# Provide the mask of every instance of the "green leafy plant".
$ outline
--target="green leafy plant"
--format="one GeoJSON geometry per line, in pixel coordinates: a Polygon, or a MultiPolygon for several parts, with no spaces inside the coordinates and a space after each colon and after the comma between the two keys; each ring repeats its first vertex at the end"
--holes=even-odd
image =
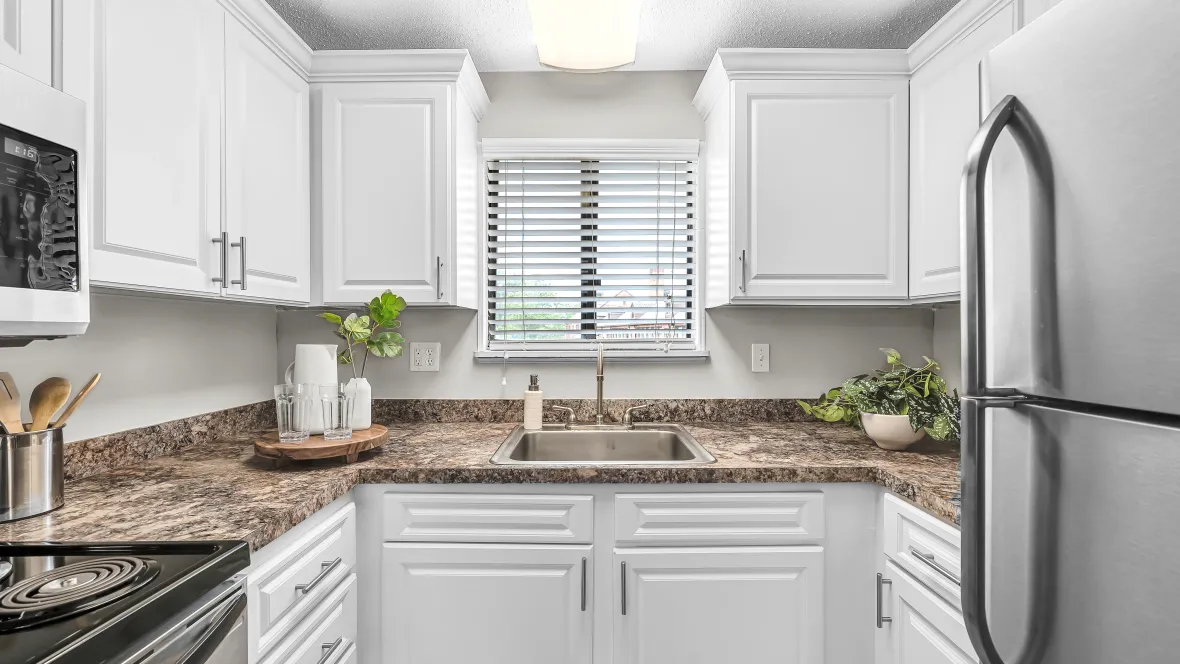
{"type": "Polygon", "coordinates": [[[957,390],[948,394],[945,379],[936,372],[941,368],[934,360],[924,356],[925,364],[920,367],[906,366],[897,350],[882,348],[889,368],[849,378],[839,387],[826,391],[815,404],[798,401],[804,411],[822,421],[847,423],[860,427],[860,413],[895,415],[907,415],[914,432],[923,427],[928,435],[935,440],[957,439],[960,433],[960,408],[957,390]]]}
{"type": "Polygon", "coordinates": [[[369,355],[388,358],[400,356],[403,352],[404,337],[395,331],[402,325],[398,317],[407,304],[404,299],[387,290],[380,295],[372,299],[367,306],[367,314],[352,313],[343,318],[331,312],[319,314],[321,318],[336,326],[335,334],[346,342],[346,347],[338,353],[339,364],[351,365],[354,378],[363,376],[369,355]],[[357,370],[357,357],[354,347],[359,345],[362,349],[359,374],[357,370]]]}

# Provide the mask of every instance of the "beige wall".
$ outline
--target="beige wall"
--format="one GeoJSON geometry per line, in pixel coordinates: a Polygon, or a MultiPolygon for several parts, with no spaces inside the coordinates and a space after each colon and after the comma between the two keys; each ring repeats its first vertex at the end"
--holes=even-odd
{"type": "Polygon", "coordinates": [[[961,339],[960,308],[958,303],[946,305],[941,305],[934,311],[932,336],[933,358],[939,362],[942,369],[942,373],[951,388],[962,390],[961,381],[961,339]]]}

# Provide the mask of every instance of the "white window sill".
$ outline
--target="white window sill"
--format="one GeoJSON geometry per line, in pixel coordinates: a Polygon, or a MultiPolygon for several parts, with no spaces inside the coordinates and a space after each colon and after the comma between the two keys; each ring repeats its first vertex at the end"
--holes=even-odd
{"type": "MultiPolygon", "coordinates": [[[[571,351],[549,350],[519,350],[517,351],[478,351],[474,353],[474,362],[482,364],[515,363],[592,363],[597,361],[597,350],[571,351]]],[[[617,363],[709,362],[709,352],[705,350],[671,350],[667,352],[656,350],[613,350],[607,349],[605,353],[606,363],[617,363]]]]}

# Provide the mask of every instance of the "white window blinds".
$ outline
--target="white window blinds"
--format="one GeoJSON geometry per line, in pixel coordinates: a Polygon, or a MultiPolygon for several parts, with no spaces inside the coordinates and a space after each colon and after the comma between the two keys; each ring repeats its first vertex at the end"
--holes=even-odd
{"type": "Polygon", "coordinates": [[[494,159],[487,161],[487,349],[496,350],[581,348],[608,341],[611,348],[696,349],[699,319],[696,312],[697,259],[695,250],[698,212],[695,202],[697,164],[689,160],[598,160],[494,159]]]}

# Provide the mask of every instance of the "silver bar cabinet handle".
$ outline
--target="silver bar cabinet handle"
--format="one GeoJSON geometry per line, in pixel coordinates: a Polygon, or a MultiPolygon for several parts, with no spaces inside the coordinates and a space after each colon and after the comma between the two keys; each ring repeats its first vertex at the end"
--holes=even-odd
{"type": "Polygon", "coordinates": [[[740,291],[745,292],[746,290],[746,251],[744,248],[739,255],[740,271],[739,282],[738,287],[740,291]]]}
{"type": "Polygon", "coordinates": [[[953,572],[938,562],[934,554],[924,552],[910,545],[909,552],[942,576],[956,585],[960,585],[961,581],[953,572]]]}
{"type": "Polygon", "coordinates": [[[892,617],[887,617],[883,615],[883,586],[892,584],[891,580],[883,577],[882,573],[876,573],[876,624],[877,628],[883,628],[886,623],[892,623],[892,617]]]}
{"type": "Polygon", "coordinates": [[[338,557],[335,560],[321,563],[321,571],[312,581],[307,584],[300,584],[295,586],[296,592],[303,594],[308,594],[321,582],[330,574],[333,569],[342,562],[342,558],[338,557]]]}
{"type": "Polygon", "coordinates": [[[626,616],[627,614],[627,594],[626,590],[627,586],[626,561],[621,563],[621,615],[626,616]]]}
{"type": "Polygon", "coordinates": [[[585,612],[587,608],[587,558],[583,557],[581,560],[581,606],[580,604],[581,611],[585,612]]]}
{"type": "Polygon", "coordinates": [[[338,637],[334,642],[322,644],[322,655],[316,664],[324,664],[329,661],[337,650],[343,643],[343,637],[338,637]]]}
{"type": "MultiPolygon", "coordinates": [[[[961,471],[962,603],[965,625],[981,664],[1005,664],[996,647],[987,616],[986,592],[988,580],[986,564],[986,409],[990,407],[1015,407],[1018,398],[1012,390],[989,388],[986,381],[987,353],[985,254],[985,184],[988,162],[1001,132],[1011,124],[1015,137],[1023,148],[1031,147],[1040,151],[1031,120],[1013,95],[1003,98],[984,121],[971,143],[962,180],[963,293],[962,322],[964,328],[962,377],[966,397],[962,399],[961,471]]],[[[1036,579],[1030,586],[1029,624],[1021,648],[1009,664],[1035,664],[1040,661],[1052,622],[1052,596],[1037,585],[1044,579],[1036,579]]],[[[1033,545],[1033,574],[1042,575],[1049,547],[1033,545]]]]}
{"type": "Polygon", "coordinates": [[[220,269],[219,276],[211,278],[212,282],[224,284],[226,279],[228,252],[228,233],[223,231],[218,237],[212,238],[212,242],[219,247],[219,259],[220,269]]]}
{"type": "Polygon", "coordinates": [[[436,259],[436,271],[437,299],[443,299],[443,291],[441,277],[441,269],[443,265],[440,255],[436,259]]]}
{"type": "Polygon", "coordinates": [[[240,266],[240,280],[231,280],[231,284],[240,286],[243,291],[247,289],[246,262],[246,237],[241,235],[239,241],[229,245],[232,247],[240,248],[240,255],[241,259],[240,266]]]}

